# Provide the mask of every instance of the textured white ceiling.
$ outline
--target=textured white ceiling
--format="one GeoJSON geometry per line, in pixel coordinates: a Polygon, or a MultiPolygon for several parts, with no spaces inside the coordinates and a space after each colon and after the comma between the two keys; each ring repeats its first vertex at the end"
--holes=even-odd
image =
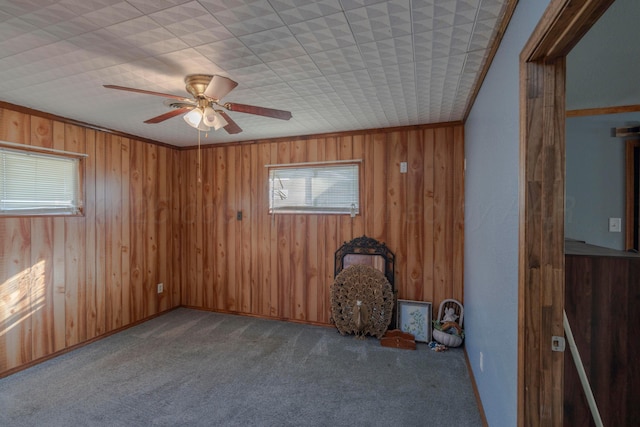
{"type": "Polygon", "coordinates": [[[145,120],[169,111],[162,97],[105,89],[104,83],[185,96],[184,75],[198,73],[224,75],[240,84],[222,100],[292,111],[293,119],[285,121],[235,112],[228,113],[244,132],[231,136],[223,130],[209,133],[203,144],[462,120],[480,71],[501,20],[507,0],[325,0],[319,1],[297,0],[0,0],[0,100],[99,126],[179,146],[191,146],[197,142],[197,133],[178,116],[159,124],[143,124],[145,120]]]}

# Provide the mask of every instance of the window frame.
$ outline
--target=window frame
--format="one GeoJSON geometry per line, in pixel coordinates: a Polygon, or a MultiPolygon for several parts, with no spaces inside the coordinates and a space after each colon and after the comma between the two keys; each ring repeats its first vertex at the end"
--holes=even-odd
{"type": "Polygon", "coordinates": [[[0,151],[6,151],[18,153],[24,155],[36,155],[50,158],[76,160],[76,166],[73,172],[77,174],[76,181],[76,205],[74,208],[62,209],[58,212],[55,210],[21,209],[13,210],[4,210],[0,209],[0,218],[56,217],[80,217],[84,216],[85,212],[84,206],[85,202],[85,187],[84,183],[85,175],[85,160],[88,156],[87,154],[71,152],[49,148],[28,145],[4,141],[0,141],[0,151]]]}
{"type": "Polygon", "coordinates": [[[349,215],[353,217],[361,214],[362,210],[362,159],[351,159],[349,160],[342,160],[318,162],[309,162],[265,165],[267,172],[268,215],[290,214],[307,215],[349,215]],[[355,209],[349,209],[336,207],[334,208],[327,207],[317,208],[312,207],[304,208],[296,208],[278,209],[273,207],[273,203],[272,181],[271,174],[272,170],[299,169],[311,169],[332,167],[333,166],[337,167],[344,166],[355,166],[357,170],[356,174],[357,202],[355,209]]]}

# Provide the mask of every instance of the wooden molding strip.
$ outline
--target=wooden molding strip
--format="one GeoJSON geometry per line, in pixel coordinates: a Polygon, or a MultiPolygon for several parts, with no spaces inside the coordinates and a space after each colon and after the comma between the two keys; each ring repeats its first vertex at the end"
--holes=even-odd
{"type": "Polygon", "coordinates": [[[640,104],[619,106],[597,108],[569,110],[565,113],[567,118],[574,117],[579,117],[601,115],[624,113],[633,112],[640,112],[640,104]]]}

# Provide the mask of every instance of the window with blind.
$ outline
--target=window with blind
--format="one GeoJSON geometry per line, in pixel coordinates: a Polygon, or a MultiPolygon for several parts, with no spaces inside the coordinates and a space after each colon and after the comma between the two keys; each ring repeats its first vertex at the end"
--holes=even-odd
{"type": "Polygon", "coordinates": [[[330,164],[299,164],[276,166],[269,166],[269,213],[298,213],[321,214],[347,214],[354,215],[359,214],[359,163],[332,163],[330,164]]]}
{"type": "Polygon", "coordinates": [[[0,215],[12,216],[29,215],[75,215],[81,213],[82,203],[80,192],[80,159],[76,157],[0,147],[0,215]]]}

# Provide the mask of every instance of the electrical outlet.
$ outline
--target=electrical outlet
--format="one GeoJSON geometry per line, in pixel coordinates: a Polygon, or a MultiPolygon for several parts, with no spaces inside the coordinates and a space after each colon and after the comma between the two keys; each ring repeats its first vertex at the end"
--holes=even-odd
{"type": "Polygon", "coordinates": [[[163,283],[158,283],[157,286],[157,293],[163,293],[163,283]]]}
{"type": "Polygon", "coordinates": [[[407,173],[407,162],[401,162],[400,165],[400,173],[407,173]]]}
{"type": "Polygon", "coordinates": [[[609,218],[609,232],[621,232],[621,218],[609,218]]]}

